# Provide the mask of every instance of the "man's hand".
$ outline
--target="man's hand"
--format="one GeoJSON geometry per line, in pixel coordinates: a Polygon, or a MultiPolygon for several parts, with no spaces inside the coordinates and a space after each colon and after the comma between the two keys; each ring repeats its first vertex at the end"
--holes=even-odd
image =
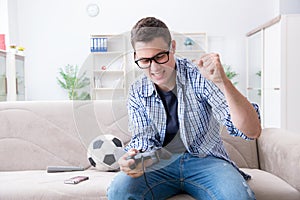
{"type": "MultiPolygon", "coordinates": [[[[130,149],[129,151],[120,158],[118,162],[120,167],[121,172],[122,171],[133,178],[136,178],[142,176],[145,170],[146,169],[142,169],[142,163],[139,163],[134,170],[130,169],[130,166],[134,164],[135,163],[134,159],[128,159],[128,157],[132,157],[136,155],[136,154],[140,152],[136,149],[130,149]]],[[[145,168],[152,165],[152,160],[150,159],[144,161],[144,168],[145,168]]]]}
{"type": "Polygon", "coordinates": [[[224,82],[229,80],[226,75],[223,67],[220,61],[219,55],[215,53],[211,53],[207,54],[202,55],[198,64],[199,69],[201,73],[206,79],[210,80],[216,84],[220,89],[223,89],[223,86],[224,82]]]}

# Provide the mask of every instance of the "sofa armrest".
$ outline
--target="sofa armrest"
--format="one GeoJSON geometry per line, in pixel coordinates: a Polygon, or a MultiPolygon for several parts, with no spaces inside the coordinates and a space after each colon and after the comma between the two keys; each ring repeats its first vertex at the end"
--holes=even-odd
{"type": "Polygon", "coordinates": [[[300,168],[300,133],[293,133],[282,129],[272,128],[264,128],[261,135],[257,140],[260,166],[261,169],[273,174],[281,178],[300,191],[300,178],[299,174],[300,168]]]}

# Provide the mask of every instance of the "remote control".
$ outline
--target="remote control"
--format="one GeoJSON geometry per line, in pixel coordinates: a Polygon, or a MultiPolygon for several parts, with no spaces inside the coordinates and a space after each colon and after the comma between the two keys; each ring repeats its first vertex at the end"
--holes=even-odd
{"type": "Polygon", "coordinates": [[[47,172],[49,173],[60,172],[64,172],[79,171],[83,171],[84,169],[83,167],[71,166],[48,166],[47,168],[47,172]]]}
{"type": "Polygon", "coordinates": [[[149,152],[139,153],[132,157],[131,156],[127,157],[127,161],[129,159],[134,159],[135,163],[130,166],[129,166],[131,170],[135,169],[138,164],[142,161],[142,158],[145,162],[145,160],[152,159],[153,163],[153,164],[158,162],[159,160],[158,154],[156,152],[152,151],[149,152]]]}

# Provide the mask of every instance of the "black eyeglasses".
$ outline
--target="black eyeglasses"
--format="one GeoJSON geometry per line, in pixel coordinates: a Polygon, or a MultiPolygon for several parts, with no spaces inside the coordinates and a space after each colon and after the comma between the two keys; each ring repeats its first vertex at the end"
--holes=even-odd
{"type": "Polygon", "coordinates": [[[150,58],[141,58],[137,60],[135,60],[135,62],[138,66],[139,68],[144,69],[151,67],[152,61],[152,60],[158,64],[164,64],[168,62],[169,60],[169,51],[164,51],[166,52],[161,52],[150,58]]]}

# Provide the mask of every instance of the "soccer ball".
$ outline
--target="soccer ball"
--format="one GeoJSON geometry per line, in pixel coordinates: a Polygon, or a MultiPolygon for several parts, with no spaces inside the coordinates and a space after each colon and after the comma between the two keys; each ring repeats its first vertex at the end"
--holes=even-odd
{"type": "Polygon", "coordinates": [[[90,144],[88,148],[87,155],[88,159],[92,166],[101,171],[115,171],[119,169],[118,160],[125,152],[123,149],[123,142],[118,138],[117,137],[110,134],[106,134],[108,135],[101,135],[95,138],[90,144]]]}

